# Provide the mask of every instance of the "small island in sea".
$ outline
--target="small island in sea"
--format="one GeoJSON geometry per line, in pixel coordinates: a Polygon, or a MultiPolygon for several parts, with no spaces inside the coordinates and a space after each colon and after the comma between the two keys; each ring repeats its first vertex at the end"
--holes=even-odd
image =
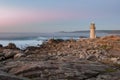
{"type": "Polygon", "coordinates": [[[62,39],[60,38],[56,39],[52,38],[44,41],[38,46],[27,46],[26,48],[22,49],[18,47],[13,43],[10,43],[6,46],[0,45],[0,79],[3,80],[119,80],[120,78],[120,35],[109,35],[105,36],[97,37],[95,28],[95,24],[92,23],[90,27],[90,38],[84,38],[74,39],[75,38],[67,39],[62,39]]]}

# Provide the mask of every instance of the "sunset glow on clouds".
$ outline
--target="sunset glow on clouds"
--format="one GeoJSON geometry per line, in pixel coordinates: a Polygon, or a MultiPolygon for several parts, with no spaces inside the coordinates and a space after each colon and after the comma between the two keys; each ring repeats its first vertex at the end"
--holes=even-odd
{"type": "Polygon", "coordinates": [[[119,5],[119,1],[117,0],[111,1],[113,0],[105,1],[101,0],[101,1],[94,0],[90,1],[86,0],[74,0],[76,1],[70,0],[71,1],[65,0],[59,0],[57,1],[53,0],[49,1],[39,0],[41,1],[35,0],[37,1],[29,0],[6,0],[1,0],[0,7],[0,31],[3,32],[12,32],[16,31],[23,32],[21,31],[36,32],[37,30],[45,32],[49,30],[51,32],[62,30],[67,30],[69,31],[73,29],[76,30],[78,29],[87,30],[89,26],[90,22],[94,21],[99,26],[96,28],[101,29],[120,29],[118,26],[120,26],[120,22],[119,24],[120,18],[120,11],[117,9],[120,7],[119,5]],[[18,29],[19,30],[14,30],[14,29],[18,29]],[[35,25],[32,25],[33,24],[35,25]],[[37,29],[34,29],[35,28],[37,29]]]}

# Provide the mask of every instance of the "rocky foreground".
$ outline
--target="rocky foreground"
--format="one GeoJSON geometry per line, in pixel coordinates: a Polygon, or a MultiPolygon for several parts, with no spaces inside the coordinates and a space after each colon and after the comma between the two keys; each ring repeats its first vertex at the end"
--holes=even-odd
{"type": "Polygon", "coordinates": [[[39,47],[28,47],[24,50],[20,50],[20,49],[16,47],[16,45],[11,43],[4,47],[1,44],[0,47],[0,80],[120,80],[120,36],[105,36],[107,37],[103,37],[95,39],[86,39],[72,40],[74,39],[68,40],[64,40],[66,41],[59,39],[57,40],[51,39],[46,42],[45,42],[39,47]]]}

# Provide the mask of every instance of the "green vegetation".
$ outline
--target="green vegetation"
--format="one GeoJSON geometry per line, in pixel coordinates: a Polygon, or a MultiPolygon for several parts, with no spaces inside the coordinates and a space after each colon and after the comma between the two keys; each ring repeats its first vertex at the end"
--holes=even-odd
{"type": "Polygon", "coordinates": [[[106,45],[102,45],[101,47],[100,45],[100,49],[108,50],[112,49],[112,46],[106,45]]]}
{"type": "Polygon", "coordinates": [[[118,70],[116,69],[112,68],[108,68],[104,71],[107,73],[116,72],[118,70]]]}

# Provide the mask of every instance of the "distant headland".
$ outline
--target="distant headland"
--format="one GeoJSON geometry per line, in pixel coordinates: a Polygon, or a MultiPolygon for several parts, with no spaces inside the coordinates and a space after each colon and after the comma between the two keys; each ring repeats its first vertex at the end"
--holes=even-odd
{"type": "MultiPolygon", "coordinates": [[[[97,33],[102,33],[115,34],[120,34],[120,30],[96,30],[97,33]]],[[[88,33],[90,31],[88,30],[82,30],[78,31],[60,31],[57,33],[82,33],[80,32],[86,33],[84,32],[88,33]]]]}

